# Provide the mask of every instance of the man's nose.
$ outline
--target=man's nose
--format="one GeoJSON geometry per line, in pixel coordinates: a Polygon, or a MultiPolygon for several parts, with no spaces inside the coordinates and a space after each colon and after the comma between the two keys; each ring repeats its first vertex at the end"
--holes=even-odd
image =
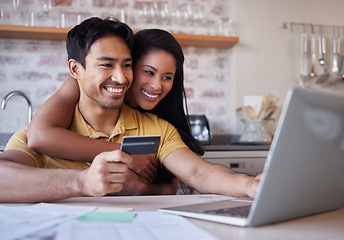
{"type": "Polygon", "coordinates": [[[113,75],[111,76],[111,80],[116,82],[120,84],[123,84],[127,82],[127,77],[122,69],[116,69],[113,71],[113,75]]]}

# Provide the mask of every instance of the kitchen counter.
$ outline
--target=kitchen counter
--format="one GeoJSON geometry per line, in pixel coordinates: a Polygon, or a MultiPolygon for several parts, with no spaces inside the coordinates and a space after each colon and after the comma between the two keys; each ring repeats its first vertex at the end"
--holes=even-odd
{"type": "Polygon", "coordinates": [[[202,145],[205,151],[204,155],[202,157],[207,161],[214,164],[220,164],[232,169],[237,172],[245,173],[250,175],[255,176],[263,171],[266,159],[270,148],[270,144],[248,143],[243,143],[239,142],[240,135],[213,135],[209,144],[202,145]]]}
{"type": "Polygon", "coordinates": [[[270,144],[252,143],[240,143],[239,141],[240,135],[213,135],[209,144],[203,144],[202,146],[205,151],[268,151],[270,147],[270,144]]]}
{"type": "Polygon", "coordinates": [[[0,133],[0,151],[4,151],[5,148],[8,141],[11,137],[14,134],[12,133],[0,133]]]}

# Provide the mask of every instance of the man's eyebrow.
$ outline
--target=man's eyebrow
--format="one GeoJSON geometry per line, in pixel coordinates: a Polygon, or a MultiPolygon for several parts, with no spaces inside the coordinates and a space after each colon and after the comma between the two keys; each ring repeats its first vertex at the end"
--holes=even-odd
{"type": "MultiPolygon", "coordinates": [[[[119,59],[110,57],[102,56],[100,57],[98,57],[97,60],[104,61],[111,61],[118,62],[118,60],[119,59]]],[[[132,61],[132,58],[128,58],[124,60],[125,62],[132,61]]]]}

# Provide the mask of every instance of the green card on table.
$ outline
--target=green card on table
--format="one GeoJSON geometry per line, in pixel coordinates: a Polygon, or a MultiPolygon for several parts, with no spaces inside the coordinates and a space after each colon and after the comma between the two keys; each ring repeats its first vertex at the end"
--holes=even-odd
{"type": "Polygon", "coordinates": [[[120,212],[116,213],[112,212],[89,212],[84,215],[79,217],[78,220],[81,221],[94,221],[113,222],[129,222],[135,217],[136,213],[132,212],[120,212]]]}

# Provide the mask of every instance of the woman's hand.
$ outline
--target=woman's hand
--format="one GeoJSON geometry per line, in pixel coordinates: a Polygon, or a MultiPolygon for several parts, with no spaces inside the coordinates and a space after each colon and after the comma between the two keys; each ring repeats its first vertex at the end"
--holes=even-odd
{"type": "Polygon", "coordinates": [[[151,155],[131,155],[132,158],[132,162],[127,166],[138,175],[145,179],[147,183],[151,183],[155,180],[157,175],[158,161],[151,155]]]}

